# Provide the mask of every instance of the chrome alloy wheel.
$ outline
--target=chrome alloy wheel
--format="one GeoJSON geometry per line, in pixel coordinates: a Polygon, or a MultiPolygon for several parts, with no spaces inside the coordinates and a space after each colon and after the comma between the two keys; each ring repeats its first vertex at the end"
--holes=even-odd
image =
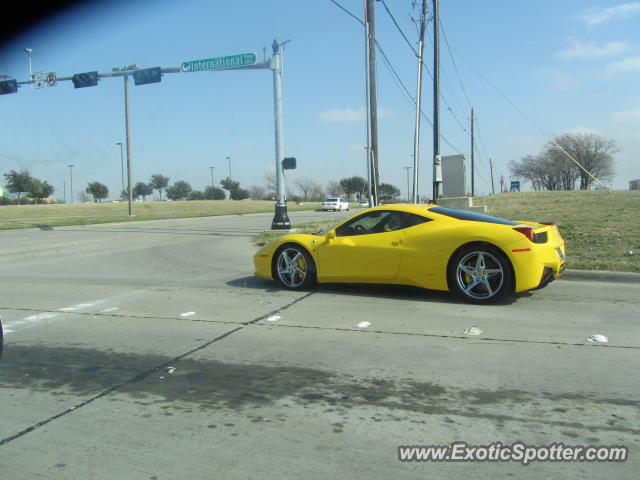
{"type": "Polygon", "coordinates": [[[457,264],[455,274],[455,279],[463,294],[475,300],[486,300],[491,298],[500,292],[505,280],[505,274],[502,264],[495,256],[485,251],[472,251],[464,256],[457,264]]]}
{"type": "Polygon", "coordinates": [[[302,252],[295,248],[286,248],[279,253],[277,264],[277,272],[279,279],[286,287],[293,288],[299,287],[306,281],[308,270],[308,264],[302,252]]]}

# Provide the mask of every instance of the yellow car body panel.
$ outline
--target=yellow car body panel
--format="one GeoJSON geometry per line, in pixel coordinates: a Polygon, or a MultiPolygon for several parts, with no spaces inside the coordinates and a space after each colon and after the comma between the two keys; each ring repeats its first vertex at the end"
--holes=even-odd
{"type": "Polygon", "coordinates": [[[490,245],[498,249],[509,259],[513,272],[515,293],[540,287],[545,275],[555,277],[560,275],[564,267],[564,243],[556,226],[529,222],[516,222],[520,226],[533,228],[535,234],[546,235],[547,241],[543,243],[534,243],[523,234],[515,230],[514,226],[480,221],[462,220],[430,211],[433,205],[386,205],[365,210],[342,222],[323,235],[294,234],[286,235],[262,247],[254,256],[255,272],[258,277],[274,280],[272,269],[275,255],[279,247],[285,244],[296,244],[305,248],[314,260],[316,268],[316,275],[318,283],[373,283],[409,285],[435,290],[449,290],[447,273],[450,261],[459,249],[470,244],[490,245]],[[335,236],[335,229],[355,218],[375,210],[397,210],[425,217],[430,221],[398,230],[351,236],[335,236]]]}

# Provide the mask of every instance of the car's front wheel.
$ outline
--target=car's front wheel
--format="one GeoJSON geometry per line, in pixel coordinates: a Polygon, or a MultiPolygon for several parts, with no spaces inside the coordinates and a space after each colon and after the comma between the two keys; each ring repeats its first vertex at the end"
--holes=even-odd
{"type": "Polygon", "coordinates": [[[303,289],[312,285],[316,280],[316,269],[314,261],[310,254],[303,247],[293,244],[288,244],[280,248],[275,258],[274,269],[274,277],[282,286],[292,289],[303,289]]]}
{"type": "Polygon", "coordinates": [[[449,264],[448,281],[450,290],[463,299],[472,303],[487,304],[495,302],[507,295],[513,293],[513,283],[511,267],[505,255],[495,247],[488,245],[470,245],[459,250],[454,256],[449,264]]]}

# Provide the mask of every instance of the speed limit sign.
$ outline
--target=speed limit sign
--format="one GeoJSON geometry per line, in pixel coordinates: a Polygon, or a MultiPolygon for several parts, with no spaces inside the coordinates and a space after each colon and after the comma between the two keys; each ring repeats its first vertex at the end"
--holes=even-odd
{"type": "Polygon", "coordinates": [[[50,87],[56,86],[57,84],[57,77],[55,72],[49,72],[47,75],[47,85],[50,87]]]}

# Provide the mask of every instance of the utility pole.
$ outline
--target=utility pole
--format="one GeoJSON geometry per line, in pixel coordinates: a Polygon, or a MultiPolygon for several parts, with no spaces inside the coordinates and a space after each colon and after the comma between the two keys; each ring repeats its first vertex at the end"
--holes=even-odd
{"type": "Polygon", "coordinates": [[[275,212],[271,228],[274,229],[288,229],[291,227],[287,211],[286,200],[286,195],[283,164],[284,154],[283,115],[283,108],[281,78],[282,74],[282,47],[286,42],[279,44],[275,39],[272,45],[273,50],[272,63],[271,68],[273,72],[274,86],[274,107],[275,129],[275,149],[277,193],[277,200],[275,208],[275,212]]]}
{"type": "Polygon", "coordinates": [[[228,160],[229,172],[229,179],[231,182],[231,161],[230,161],[231,159],[228,155],[226,158],[227,162],[228,160]]]}
{"type": "Polygon", "coordinates": [[[369,89],[370,82],[369,73],[369,24],[365,22],[365,59],[366,101],[366,145],[364,148],[366,152],[367,187],[367,191],[368,207],[374,207],[373,200],[371,176],[372,171],[371,152],[371,134],[370,121],[371,111],[369,89]]]}
{"type": "Polygon", "coordinates": [[[492,194],[495,194],[494,181],[493,173],[492,160],[490,156],[490,168],[491,178],[492,194]]]}
{"type": "Polygon", "coordinates": [[[442,181],[442,171],[440,153],[440,138],[439,115],[439,99],[440,95],[439,82],[440,69],[439,46],[439,0],[433,0],[434,32],[434,41],[433,90],[433,201],[436,202],[440,195],[440,184],[442,181]]]}
{"type": "MultiPolygon", "coordinates": [[[[426,27],[427,0],[423,0],[421,13],[420,34],[419,38],[418,61],[418,66],[417,83],[415,128],[414,137],[414,153],[413,176],[413,186],[412,203],[417,204],[419,196],[419,146],[420,138],[421,116],[422,82],[423,59],[424,47],[424,39],[426,27]]],[[[409,204],[412,202],[408,200],[409,204]]]]}
{"type": "Polygon", "coordinates": [[[475,150],[474,137],[474,110],[475,109],[471,108],[471,197],[475,197],[475,171],[474,154],[475,150]]]}
{"type": "Polygon", "coordinates": [[[63,185],[63,200],[66,205],[66,181],[62,181],[63,185]]]}
{"type": "Polygon", "coordinates": [[[368,45],[368,79],[369,119],[370,141],[369,148],[371,171],[372,206],[378,205],[379,170],[377,115],[377,98],[376,75],[376,58],[375,27],[374,0],[365,0],[365,25],[368,31],[367,43],[368,45]]]}
{"type": "MultiPolygon", "coordinates": [[[[409,166],[405,166],[406,171],[407,175],[407,202],[411,204],[411,195],[409,179],[409,170],[414,167],[409,166]]],[[[413,193],[414,195],[413,199],[414,197],[413,203],[417,203],[415,200],[415,189],[413,193]]],[[[415,178],[416,178],[414,173],[414,189],[415,187],[415,178]]]]}

